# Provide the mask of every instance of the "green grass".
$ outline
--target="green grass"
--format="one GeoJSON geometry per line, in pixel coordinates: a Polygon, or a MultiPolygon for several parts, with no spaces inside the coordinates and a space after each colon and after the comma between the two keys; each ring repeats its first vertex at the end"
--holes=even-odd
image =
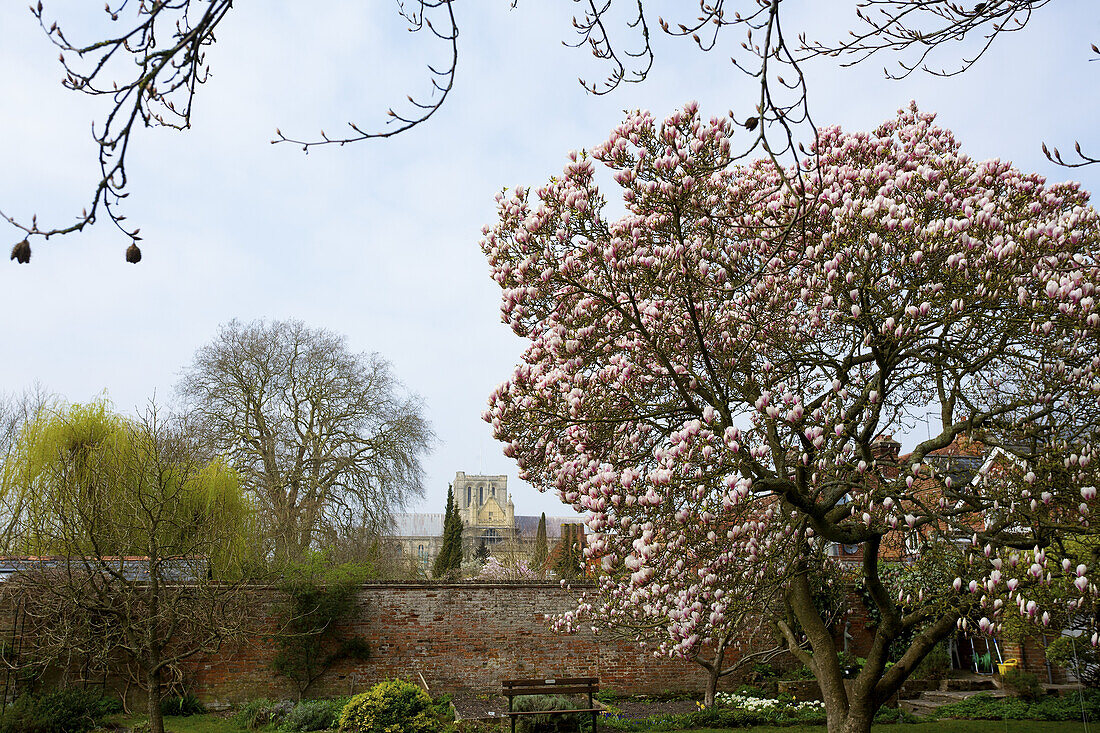
{"type": "MultiPolygon", "coordinates": [[[[892,725],[876,725],[870,728],[873,733],[1085,733],[1085,726],[1080,723],[1048,722],[1039,722],[1020,720],[1001,721],[997,720],[944,720],[931,723],[919,723],[892,725]]],[[[741,730],[753,733],[825,733],[825,725],[795,725],[779,727],[768,725],[760,725],[741,730]]],[[[706,729],[693,729],[690,733],[729,733],[729,729],[716,729],[707,726],[706,729]]],[[[1100,727],[1095,723],[1089,726],[1089,731],[1097,731],[1100,727]]],[[[688,733],[684,730],[673,733],[688,733]]]]}
{"type": "MultiPolygon", "coordinates": [[[[191,716],[164,716],[164,725],[166,733],[242,733],[248,730],[235,724],[231,718],[227,718],[214,714],[204,714],[191,716]]],[[[130,728],[146,721],[148,716],[142,715],[133,715],[129,716],[113,716],[108,719],[108,723],[130,728]]]]}
{"type": "MultiPolygon", "coordinates": [[[[877,725],[873,726],[873,733],[1085,733],[1086,728],[1079,722],[945,720],[915,724],[877,725]]],[[[165,728],[168,733],[241,733],[246,730],[236,725],[230,718],[209,714],[186,717],[165,716],[165,728]]],[[[825,733],[825,726],[795,726],[783,727],[760,726],[743,729],[747,733],[825,733]]],[[[145,720],[144,716],[116,716],[111,718],[111,722],[130,727],[145,720]]],[[[692,733],[729,733],[730,729],[690,729],[692,733]]],[[[1093,723],[1090,727],[1091,732],[1100,730],[1100,724],[1093,723]]],[[[672,733],[689,733],[687,729],[672,733]]],[[[501,726],[502,731],[508,728],[501,726]]]]}

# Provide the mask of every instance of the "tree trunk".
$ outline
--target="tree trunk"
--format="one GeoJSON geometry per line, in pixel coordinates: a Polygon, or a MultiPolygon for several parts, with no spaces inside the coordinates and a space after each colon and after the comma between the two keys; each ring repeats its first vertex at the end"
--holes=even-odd
{"type": "Polygon", "coordinates": [[[812,651],[812,656],[801,650],[789,629],[785,632],[791,652],[811,668],[820,689],[826,712],[828,733],[849,733],[847,726],[853,707],[850,702],[838,660],[836,645],[814,604],[811,590],[805,573],[793,577],[786,601],[800,624],[812,651]]]}
{"type": "Polygon", "coordinates": [[[163,717],[161,711],[161,692],[160,677],[159,670],[147,673],[147,706],[149,719],[150,733],[164,733],[163,717]]]}
{"type": "Polygon", "coordinates": [[[708,669],[708,677],[706,685],[704,703],[707,708],[712,708],[715,704],[716,690],[719,678],[719,668],[716,666],[708,669]]]}
{"type": "Polygon", "coordinates": [[[719,637],[715,650],[713,659],[708,663],[702,660],[696,659],[708,672],[704,703],[708,709],[714,707],[718,682],[722,675],[722,669],[724,658],[724,653],[729,640],[728,632],[719,637]]]}
{"type": "MultiPolygon", "coordinates": [[[[874,715],[869,710],[867,706],[861,705],[857,703],[851,707],[847,716],[840,726],[835,729],[839,731],[843,733],[870,733],[874,715]]],[[[831,733],[835,727],[831,724],[827,727],[831,733]]]]}

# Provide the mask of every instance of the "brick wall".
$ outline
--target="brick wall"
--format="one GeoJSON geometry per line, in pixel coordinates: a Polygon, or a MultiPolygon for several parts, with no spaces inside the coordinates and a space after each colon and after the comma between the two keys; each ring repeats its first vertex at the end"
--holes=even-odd
{"type": "MultiPolygon", "coordinates": [[[[532,584],[366,584],[359,593],[357,617],[343,630],[367,638],[371,652],[369,660],[344,662],[332,669],[310,690],[310,696],[342,695],[363,691],[376,682],[389,677],[423,678],[434,692],[462,690],[499,693],[501,679],[514,678],[596,675],[603,689],[627,692],[702,691],[706,672],[697,664],[655,656],[634,643],[585,632],[565,636],[549,630],[550,618],[575,606],[572,595],[554,583],[532,584]]],[[[294,698],[295,687],[270,671],[274,645],[269,635],[191,666],[195,692],[202,700],[237,702],[258,697],[294,698]]],[[[273,631],[276,623],[275,592],[256,590],[256,614],[273,631]]]]}

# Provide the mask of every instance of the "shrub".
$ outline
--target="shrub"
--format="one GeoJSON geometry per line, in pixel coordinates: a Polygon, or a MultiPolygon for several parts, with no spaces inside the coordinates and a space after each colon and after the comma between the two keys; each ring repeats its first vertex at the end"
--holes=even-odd
{"type": "Polygon", "coordinates": [[[901,708],[892,708],[883,707],[876,712],[873,722],[879,724],[916,723],[921,722],[921,718],[901,708]]]}
{"type": "Polygon", "coordinates": [[[1068,636],[1061,636],[1049,644],[1046,649],[1046,658],[1052,663],[1064,668],[1076,677],[1080,682],[1091,687],[1100,687],[1100,651],[1087,641],[1087,637],[1083,636],[1076,639],[1068,636]]]}
{"type": "Polygon", "coordinates": [[[1059,721],[1080,720],[1083,714],[1094,720],[1100,715],[1100,691],[1086,690],[1083,696],[1079,691],[1059,697],[1050,696],[1031,702],[1018,698],[996,699],[987,694],[975,695],[959,702],[941,706],[934,711],[933,716],[939,718],[977,719],[984,720],[1036,720],[1059,721]]]}
{"type": "Polygon", "coordinates": [[[842,675],[845,679],[853,679],[859,674],[865,662],[863,658],[857,657],[849,652],[842,651],[838,653],[838,663],[840,667],[842,675]]]}
{"type": "Polygon", "coordinates": [[[386,680],[375,685],[370,691],[353,697],[342,710],[338,729],[344,733],[433,733],[443,728],[431,713],[432,699],[420,687],[403,680],[386,680]]]}
{"type": "Polygon", "coordinates": [[[169,716],[189,716],[206,713],[205,706],[191,693],[186,693],[182,696],[170,696],[162,698],[160,705],[162,715],[169,716]]]}
{"type": "Polygon", "coordinates": [[[330,700],[300,701],[285,718],[280,726],[280,730],[300,733],[306,733],[310,731],[330,730],[336,728],[341,713],[348,701],[347,697],[330,700]]]}
{"type": "Polygon", "coordinates": [[[912,674],[912,679],[938,681],[944,679],[950,667],[950,657],[945,642],[937,643],[933,648],[919,664],[912,674]]]}
{"type": "MultiPolygon", "coordinates": [[[[567,731],[579,731],[582,715],[577,714],[550,715],[525,715],[518,718],[517,727],[522,733],[559,733],[567,731]]],[[[514,698],[513,710],[524,712],[532,711],[562,711],[579,709],[586,706],[570,698],[560,695],[526,695],[514,698]]]]}
{"type": "Polygon", "coordinates": [[[82,733],[100,726],[106,716],[121,711],[121,703],[116,699],[104,697],[100,691],[66,688],[42,696],[24,696],[5,706],[0,714],[0,733],[82,733]]]}
{"type": "Polygon", "coordinates": [[[290,701],[274,701],[264,698],[260,698],[246,703],[241,706],[234,717],[234,722],[239,726],[253,730],[261,728],[267,725],[281,725],[294,708],[294,703],[290,701]]]}
{"type": "Polygon", "coordinates": [[[1017,669],[1009,669],[1002,677],[1003,685],[1015,696],[1026,701],[1034,701],[1044,696],[1044,690],[1039,682],[1037,675],[1017,669]]]}

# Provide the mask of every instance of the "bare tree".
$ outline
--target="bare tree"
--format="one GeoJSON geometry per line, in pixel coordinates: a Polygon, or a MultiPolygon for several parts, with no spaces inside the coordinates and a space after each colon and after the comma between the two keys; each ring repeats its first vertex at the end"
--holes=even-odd
{"type": "Polygon", "coordinates": [[[56,400],[41,384],[36,384],[19,394],[0,394],[0,461],[5,460],[15,445],[22,428],[33,420],[38,413],[56,400]]]}
{"type": "MultiPolygon", "coordinates": [[[[1035,13],[1052,0],[992,0],[968,6],[948,0],[860,0],[854,4],[858,28],[840,42],[817,42],[783,25],[782,0],[700,0],[698,13],[687,22],[674,24],[653,15],[654,4],[639,0],[574,0],[584,9],[573,20],[576,47],[587,47],[610,71],[602,83],[580,82],[594,94],[608,93],[623,83],[643,82],[655,62],[650,29],[655,25],[669,35],[690,38],[703,52],[716,49],[720,36],[732,26],[745,34],[741,47],[731,59],[734,66],[757,82],[759,93],[749,106],[732,118],[750,132],[739,155],[748,156],[760,150],[773,157],[800,158],[801,142],[817,139],[808,104],[804,64],[821,56],[842,56],[847,66],[886,52],[895,55],[897,70],[886,75],[901,78],[918,69],[941,75],[959,74],[971,67],[1001,34],[1023,29],[1035,13]],[[935,68],[929,65],[944,47],[977,36],[981,39],[971,55],[935,68]]],[[[94,131],[100,174],[88,205],[71,224],[48,225],[0,212],[24,237],[13,249],[10,258],[24,264],[31,259],[30,240],[81,231],[104,213],[130,242],[125,259],[133,264],[141,260],[140,229],[127,223],[119,208],[127,193],[126,158],[135,130],[145,126],[189,129],[195,93],[210,76],[204,53],[233,6],[232,0],[114,0],[104,8],[118,32],[80,42],[69,40],[58,23],[47,19],[42,1],[30,8],[49,39],[59,48],[67,89],[112,100],[94,131]]],[[[306,138],[275,131],[273,143],[291,142],[304,148],[392,137],[428,121],[445,102],[453,87],[459,56],[456,0],[399,0],[398,9],[412,31],[428,33],[446,48],[446,63],[428,67],[429,94],[409,98],[404,108],[386,110],[387,123],[376,127],[350,121],[339,133],[306,138]]],[[[1098,162],[1079,150],[1077,161],[1064,161],[1057,149],[1047,157],[1063,165],[1084,165],[1098,162]]]]}
{"type": "Polygon", "coordinates": [[[177,388],[216,449],[224,453],[241,474],[260,509],[270,557],[280,562],[298,559],[323,536],[354,531],[359,527],[377,530],[389,522],[392,512],[423,492],[420,457],[427,453],[434,436],[418,397],[404,395],[386,360],[376,354],[352,354],[341,336],[294,321],[240,323],[235,320],[222,327],[214,341],[199,349],[177,388]]]}
{"type": "Polygon", "coordinates": [[[131,421],[109,414],[103,402],[40,414],[41,428],[23,435],[33,446],[19,454],[24,465],[19,484],[4,484],[5,506],[17,510],[20,531],[5,549],[22,557],[20,572],[2,588],[23,610],[21,663],[41,668],[81,665],[87,670],[120,675],[144,689],[152,732],[163,733],[160,703],[167,686],[181,677],[180,663],[196,655],[215,651],[226,641],[245,633],[247,616],[238,567],[253,543],[249,534],[251,510],[240,491],[235,473],[223,464],[202,460],[198,444],[174,421],[163,421],[152,407],[142,420],[131,421]]]}

